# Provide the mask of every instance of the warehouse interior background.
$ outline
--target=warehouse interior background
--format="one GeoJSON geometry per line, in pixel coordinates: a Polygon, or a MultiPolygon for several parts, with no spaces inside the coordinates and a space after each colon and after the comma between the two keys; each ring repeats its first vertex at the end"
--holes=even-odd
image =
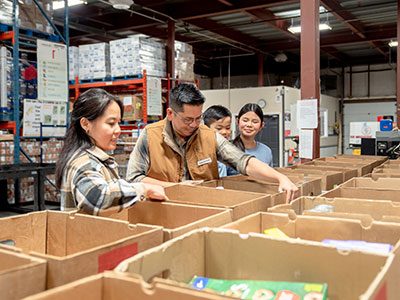
{"type": "MultiPolygon", "coordinates": [[[[143,0],[125,1],[129,8],[116,9],[112,6],[124,1],[89,1],[69,7],[70,45],[78,45],[109,41],[141,33],[164,40],[168,39],[168,25],[175,28],[174,39],[188,43],[192,46],[195,57],[194,70],[202,90],[213,89],[226,89],[284,85],[290,87],[301,88],[300,75],[300,33],[295,31],[300,26],[300,1],[265,1],[203,0],[147,1],[143,0]],[[261,65],[263,75],[261,79],[258,73],[261,65]]],[[[320,0],[320,15],[320,35],[320,93],[338,98],[343,119],[343,136],[342,151],[350,154],[352,150],[349,146],[349,123],[353,121],[373,121],[380,115],[396,115],[396,83],[397,1],[368,0],[364,1],[344,0],[320,0]],[[374,110],[367,109],[373,102],[374,110]]],[[[63,8],[54,11],[55,24],[62,24],[63,8]]]]}

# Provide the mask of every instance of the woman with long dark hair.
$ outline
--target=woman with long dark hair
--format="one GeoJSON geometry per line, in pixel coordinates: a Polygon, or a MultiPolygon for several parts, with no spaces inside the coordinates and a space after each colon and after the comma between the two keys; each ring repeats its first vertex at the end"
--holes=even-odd
{"type": "Polygon", "coordinates": [[[264,122],[263,120],[264,116],[263,112],[261,108],[258,104],[254,103],[248,103],[243,106],[239,112],[238,117],[238,127],[239,133],[233,141],[234,144],[243,151],[249,154],[253,155],[259,160],[267,164],[272,167],[273,163],[272,151],[268,146],[255,140],[256,135],[261,131],[264,126],[264,122]]]}
{"type": "Polygon", "coordinates": [[[118,166],[113,157],[105,153],[116,148],[117,139],[121,133],[119,125],[123,114],[123,104],[118,98],[101,89],[90,89],[80,95],[74,104],[69,127],[67,131],[63,149],[56,167],[56,185],[61,191],[61,210],[68,210],[77,209],[95,215],[116,212],[124,208],[128,208],[138,201],[143,200],[147,197],[162,200],[166,198],[163,187],[142,183],[130,183],[120,178],[118,172],[118,166]]]}

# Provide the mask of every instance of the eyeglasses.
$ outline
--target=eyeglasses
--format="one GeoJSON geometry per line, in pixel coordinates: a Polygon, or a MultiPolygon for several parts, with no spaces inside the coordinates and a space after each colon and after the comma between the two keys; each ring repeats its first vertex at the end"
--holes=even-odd
{"type": "Polygon", "coordinates": [[[172,110],[176,116],[177,115],[180,118],[185,125],[189,125],[193,123],[194,122],[199,125],[203,118],[203,114],[200,116],[196,118],[184,117],[182,117],[179,113],[172,109],[172,110]]]}

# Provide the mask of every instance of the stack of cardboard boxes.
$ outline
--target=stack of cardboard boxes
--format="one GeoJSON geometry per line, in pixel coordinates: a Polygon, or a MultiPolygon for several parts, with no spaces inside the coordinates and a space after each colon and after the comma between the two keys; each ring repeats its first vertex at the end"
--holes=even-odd
{"type": "Polygon", "coordinates": [[[110,47],[108,43],[94,43],[96,44],[80,45],[79,48],[79,79],[82,80],[105,79],[110,77],[110,47]]]}
{"type": "Polygon", "coordinates": [[[193,53],[192,46],[186,43],[178,41],[175,41],[175,77],[180,80],[187,81],[194,81],[194,66],[195,58],[193,53]]]}
{"type": "Polygon", "coordinates": [[[114,40],[110,42],[111,75],[114,77],[119,77],[130,76],[140,74],[145,70],[149,76],[165,77],[166,73],[166,65],[165,46],[162,42],[144,35],[136,35],[124,39],[114,40]]]}

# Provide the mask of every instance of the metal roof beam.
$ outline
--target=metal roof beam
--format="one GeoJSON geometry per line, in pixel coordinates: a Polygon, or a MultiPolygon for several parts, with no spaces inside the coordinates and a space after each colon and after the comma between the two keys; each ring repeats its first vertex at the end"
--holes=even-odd
{"type": "Polygon", "coordinates": [[[338,20],[344,21],[345,24],[351,29],[353,33],[357,34],[360,38],[366,38],[365,34],[364,33],[364,29],[362,24],[359,20],[355,21],[356,17],[342,7],[339,1],[335,0],[321,0],[323,6],[334,15],[335,15],[338,20]]]}
{"type": "Polygon", "coordinates": [[[299,40],[299,37],[298,37],[287,30],[290,25],[288,21],[276,17],[270,10],[261,8],[256,8],[258,9],[249,9],[244,11],[251,16],[256,18],[257,20],[261,20],[293,39],[299,40]]]}
{"type": "Polygon", "coordinates": [[[252,37],[239,31],[230,28],[224,27],[222,28],[219,23],[209,19],[192,19],[189,23],[196,26],[209,31],[217,34],[224,38],[229,40],[234,43],[239,44],[243,47],[256,52],[260,53],[269,54],[254,46],[250,45],[256,45],[260,44],[260,40],[252,37]]]}

